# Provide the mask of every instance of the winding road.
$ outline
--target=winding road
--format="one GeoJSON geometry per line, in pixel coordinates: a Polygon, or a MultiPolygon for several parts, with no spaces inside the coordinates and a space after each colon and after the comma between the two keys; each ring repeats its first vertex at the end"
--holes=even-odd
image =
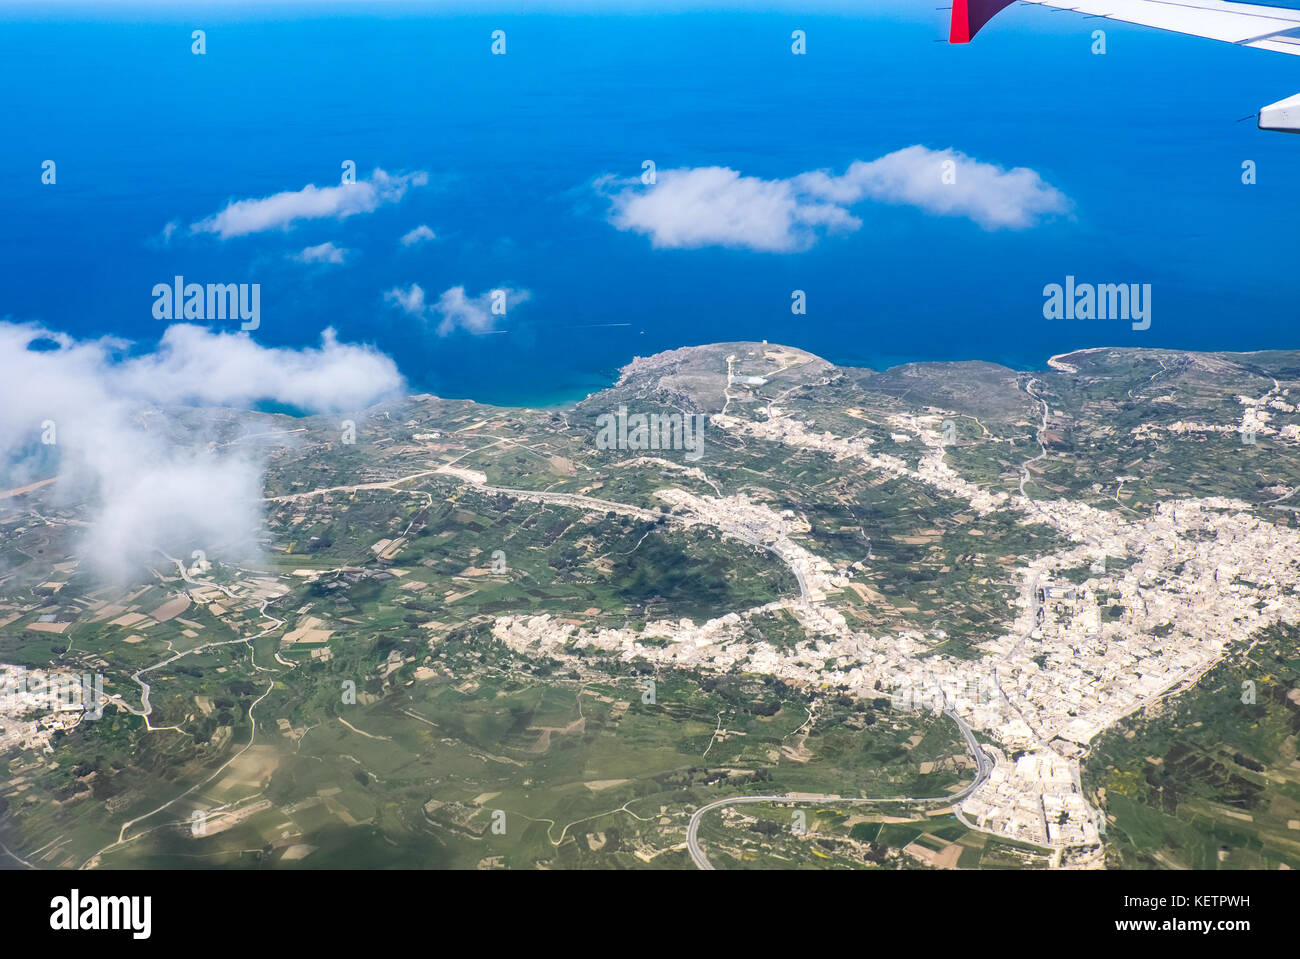
{"type": "Polygon", "coordinates": [[[933,803],[956,804],[980,787],[988,778],[994,767],[994,762],[979,745],[971,729],[959,715],[950,708],[945,708],[942,713],[949,717],[958,727],[977,764],[976,776],[972,782],[957,793],[941,797],[914,798],[910,797],[845,799],[841,797],[826,795],[792,797],[787,795],[768,795],[740,796],[717,800],[698,808],[690,819],[687,830],[687,847],[696,867],[702,870],[714,870],[715,868],[701,849],[698,838],[698,829],[703,816],[714,809],[748,803],[773,802],[814,803],[835,803],[849,805],[896,803],[928,804],[933,803]]]}

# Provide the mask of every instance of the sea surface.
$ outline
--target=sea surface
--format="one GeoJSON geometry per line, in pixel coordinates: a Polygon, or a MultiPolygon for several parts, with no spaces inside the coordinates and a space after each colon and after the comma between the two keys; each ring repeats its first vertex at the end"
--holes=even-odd
{"type": "Polygon", "coordinates": [[[1241,350],[1300,347],[1297,292],[1300,138],[1261,132],[1244,116],[1300,90],[1300,59],[1110,23],[1105,56],[1090,53],[1097,21],[1020,5],[1004,12],[967,48],[945,44],[948,12],[920,2],[827,14],[756,10],[605,13],[459,13],[396,5],[365,14],[341,5],[192,10],[0,6],[0,316],[84,336],[116,335],[149,350],[165,325],[152,316],[152,286],[173,279],[262,285],[261,343],[314,345],[326,327],[392,354],[415,389],[503,404],[556,403],[604,387],[632,357],[689,344],[762,339],[807,349],[838,363],[880,368],[905,361],[982,359],[1030,370],[1060,351],[1102,345],[1241,350]],[[1025,230],[992,230],[904,206],[860,203],[861,229],[823,237],[804,252],[772,253],[741,249],[653,249],[648,237],[615,229],[595,182],[600,176],[637,177],[648,158],[661,169],[718,165],[771,180],[872,159],[913,144],[956,149],[984,162],[1032,168],[1071,200],[1073,212],[1025,230]],[[342,161],[395,174],[427,171],[429,183],[372,212],[223,240],[186,229],[234,200],[337,183],[342,161]],[[432,300],[447,288],[528,290],[494,334],[446,333],[385,303],[384,292],[417,282],[432,300]],[[1121,321],[1044,320],[1043,287],[1070,275],[1082,281],[1152,284],[1152,327],[1140,332],[1121,321]],[[352,252],[342,265],[296,263],[291,255],[327,240],[352,252]],[[425,223],[438,239],[407,249],[398,238],[425,223]],[[790,55],[791,30],[807,31],[808,55],[790,55]],[[506,30],[508,55],[490,55],[490,33],[506,30]],[[808,315],[791,315],[793,289],[807,291],[808,315]],[[192,55],[190,31],[206,30],[207,54],[192,55]],[[41,185],[40,164],[57,161],[57,185],[41,185]],[[1254,161],[1258,183],[1242,184],[1243,162],[1254,161]]]}

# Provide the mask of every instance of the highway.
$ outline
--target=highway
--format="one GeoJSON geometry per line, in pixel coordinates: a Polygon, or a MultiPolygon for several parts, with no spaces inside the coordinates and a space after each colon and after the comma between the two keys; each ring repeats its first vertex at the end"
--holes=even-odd
{"type": "Polygon", "coordinates": [[[698,829],[703,816],[714,809],[748,803],[771,802],[814,803],[831,803],[853,805],[893,803],[913,803],[920,804],[939,803],[955,805],[985,782],[994,768],[994,763],[979,745],[972,731],[962,718],[951,709],[947,708],[942,711],[957,725],[977,764],[977,772],[973,781],[957,793],[941,797],[914,798],[910,797],[846,799],[828,795],[791,797],[787,795],[768,795],[740,796],[717,800],[700,807],[691,817],[687,831],[688,850],[697,868],[704,870],[715,870],[699,846],[698,829]]]}

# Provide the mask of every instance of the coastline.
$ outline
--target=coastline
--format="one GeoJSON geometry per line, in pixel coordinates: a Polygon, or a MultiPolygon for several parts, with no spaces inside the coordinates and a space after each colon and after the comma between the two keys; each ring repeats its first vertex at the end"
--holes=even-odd
{"type": "MultiPolygon", "coordinates": [[[[812,350],[789,343],[771,342],[770,346],[798,350],[842,369],[865,370],[880,374],[908,366],[982,364],[997,366],[1015,373],[1077,373],[1079,368],[1068,362],[1068,358],[1109,351],[1167,353],[1181,353],[1191,355],[1248,356],[1271,352],[1300,352],[1300,348],[1272,348],[1249,350],[1199,350],[1154,346],[1107,345],[1084,347],[1052,354],[1046,360],[1017,364],[977,357],[957,359],[901,359],[897,362],[878,365],[837,360],[812,350]]],[[[517,399],[485,400],[470,396],[443,395],[428,389],[412,388],[407,396],[427,395],[446,400],[465,401],[492,407],[544,411],[565,410],[618,385],[628,369],[640,361],[681,349],[701,349],[731,344],[768,342],[755,340],[729,340],[684,345],[632,356],[610,373],[602,373],[597,386],[595,374],[583,378],[593,381],[586,385],[529,393],[517,399]]]]}

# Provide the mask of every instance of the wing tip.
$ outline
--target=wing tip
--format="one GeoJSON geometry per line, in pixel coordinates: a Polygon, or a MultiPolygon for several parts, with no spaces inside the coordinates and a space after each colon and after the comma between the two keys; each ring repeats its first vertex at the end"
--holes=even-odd
{"type": "Polygon", "coordinates": [[[953,0],[949,44],[968,44],[980,30],[998,13],[1015,1],[1013,0],[953,0]]]}
{"type": "Polygon", "coordinates": [[[964,44],[970,42],[969,15],[968,0],[953,0],[949,40],[949,44],[964,44]]]}

